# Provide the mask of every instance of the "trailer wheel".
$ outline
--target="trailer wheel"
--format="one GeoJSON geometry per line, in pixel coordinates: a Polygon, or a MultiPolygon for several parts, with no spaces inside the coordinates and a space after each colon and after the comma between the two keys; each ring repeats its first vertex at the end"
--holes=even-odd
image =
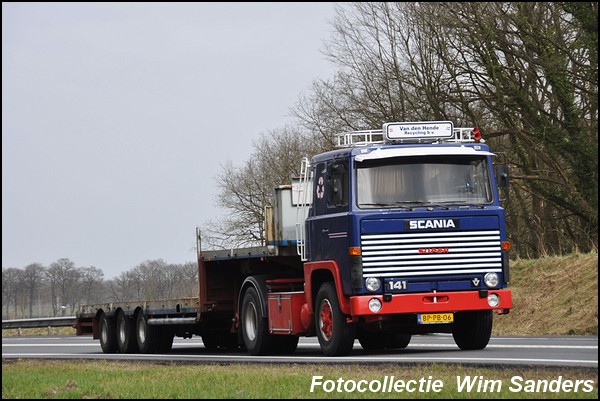
{"type": "Polygon", "coordinates": [[[379,332],[361,331],[358,335],[358,339],[363,349],[368,350],[398,349],[406,348],[411,340],[411,334],[400,334],[393,332],[379,332]]]}
{"type": "Polygon", "coordinates": [[[326,282],[320,288],[317,294],[316,301],[315,325],[318,339],[323,353],[328,356],[335,356],[346,355],[352,350],[356,332],[356,326],[346,322],[346,318],[341,311],[335,288],[331,282],[326,282]]]}
{"type": "Polygon", "coordinates": [[[118,350],[116,335],[116,330],[114,326],[114,321],[103,313],[102,313],[99,320],[99,334],[100,344],[102,349],[104,353],[116,353],[118,350]]]}
{"type": "Polygon", "coordinates": [[[158,350],[158,346],[160,339],[160,335],[159,328],[148,324],[148,319],[143,313],[139,313],[137,317],[136,324],[136,334],[137,344],[141,353],[145,354],[152,353],[156,353],[158,350]]]}
{"type": "Polygon", "coordinates": [[[493,321],[493,314],[490,309],[489,311],[471,311],[456,313],[453,325],[452,332],[455,342],[461,350],[477,350],[484,349],[487,345],[491,336],[493,321]]]}
{"type": "Polygon", "coordinates": [[[116,338],[118,349],[120,353],[136,353],[140,351],[137,345],[135,322],[131,318],[127,317],[123,311],[119,309],[116,319],[116,338]]]}
{"type": "Polygon", "coordinates": [[[248,352],[252,355],[266,355],[271,352],[273,344],[272,337],[268,331],[268,322],[266,318],[262,318],[260,311],[260,300],[255,288],[251,287],[245,292],[242,304],[241,315],[241,321],[242,335],[248,352]]]}

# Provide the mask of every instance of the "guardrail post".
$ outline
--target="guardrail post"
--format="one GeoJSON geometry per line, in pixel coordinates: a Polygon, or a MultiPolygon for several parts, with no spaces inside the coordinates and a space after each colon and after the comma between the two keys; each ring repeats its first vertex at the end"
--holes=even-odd
{"type": "Polygon", "coordinates": [[[48,326],[48,336],[51,336],[51,326],[48,326]]]}
{"type": "Polygon", "coordinates": [[[20,326],[18,329],[18,336],[22,336],[22,330],[20,326]]]}

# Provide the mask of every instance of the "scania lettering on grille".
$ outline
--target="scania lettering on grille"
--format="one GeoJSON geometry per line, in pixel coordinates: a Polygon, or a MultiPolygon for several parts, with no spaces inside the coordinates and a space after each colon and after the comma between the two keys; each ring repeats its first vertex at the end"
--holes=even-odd
{"type": "Polygon", "coordinates": [[[427,220],[411,220],[405,221],[405,230],[414,230],[437,229],[455,229],[459,227],[459,220],[455,219],[431,219],[427,220]]]}

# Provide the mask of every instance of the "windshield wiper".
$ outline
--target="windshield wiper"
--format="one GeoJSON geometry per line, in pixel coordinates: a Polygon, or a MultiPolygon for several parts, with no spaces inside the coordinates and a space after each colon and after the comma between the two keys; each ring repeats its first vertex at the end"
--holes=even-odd
{"type": "Polygon", "coordinates": [[[445,204],[444,203],[446,202],[439,202],[435,203],[428,203],[429,206],[434,207],[439,207],[443,209],[443,210],[447,210],[450,208],[445,204]]]}
{"type": "Polygon", "coordinates": [[[401,205],[401,207],[405,208],[410,211],[412,211],[412,208],[416,206],[421,206],[426,204],[429,202],[417,200],[412,200],[410,201],[398,201],[394,202],[398,205],[401,205]]]}
{"type": "Polygon", "coordinates": [[[360,203],[358,207],[369,206],[394,207],[399,207],[411,210],[413,206],[417,206],[426,204],[428,202],[420,201],[398,201],[394,203],[360,203]]]}
{"type": "Polygon", "coordinates": [[[395,204],[387,203],[360,203],[359,206],[375,206],[390,207],[395,206],[395,204]]]}
{"type": "Polygon", "coordinates": [[[435,202],[437,203],[433,205],[435,206],[448,205],[454,205],[461,206],[465,205],[468,206],[472,206],[481,208],[485,207],[485,204],[481,203],[476,203],[465,201],[455,200],[457,201],[447,201],[435,202]]]}

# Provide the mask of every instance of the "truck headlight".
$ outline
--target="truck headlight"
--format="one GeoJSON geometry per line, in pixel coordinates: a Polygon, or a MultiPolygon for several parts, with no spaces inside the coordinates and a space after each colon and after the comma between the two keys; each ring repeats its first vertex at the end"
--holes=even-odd
{"type": "Polygon", "coordinates": [[[500,297],[496,294],[490,294],[487,299],[488,301],[489,306],[494,307],[498,306],[500,302],[500,297]]]}
{"type": "Polygon", "coordinates": [[[493,288],[497,287],[499,282],[499,278],[497,273],[486,273],[484,277],[484,282],[488,288],[493,288]]]}
{"type": "Polygon", "coordinates": [[[365,287],[366,287],[368,291],[373,292],[377,291],[380,287],[381,284],[379,279],[375,277],[367,277],[365,281],[365,287]]]}
{"type": "Polygon", "coordinates": [[[370,310],[370,311],[375,313],[379,312],[382,306],[381,302],[380,300],[376,298],[372,298],[369,302],[368,306],[370,310]]]}

